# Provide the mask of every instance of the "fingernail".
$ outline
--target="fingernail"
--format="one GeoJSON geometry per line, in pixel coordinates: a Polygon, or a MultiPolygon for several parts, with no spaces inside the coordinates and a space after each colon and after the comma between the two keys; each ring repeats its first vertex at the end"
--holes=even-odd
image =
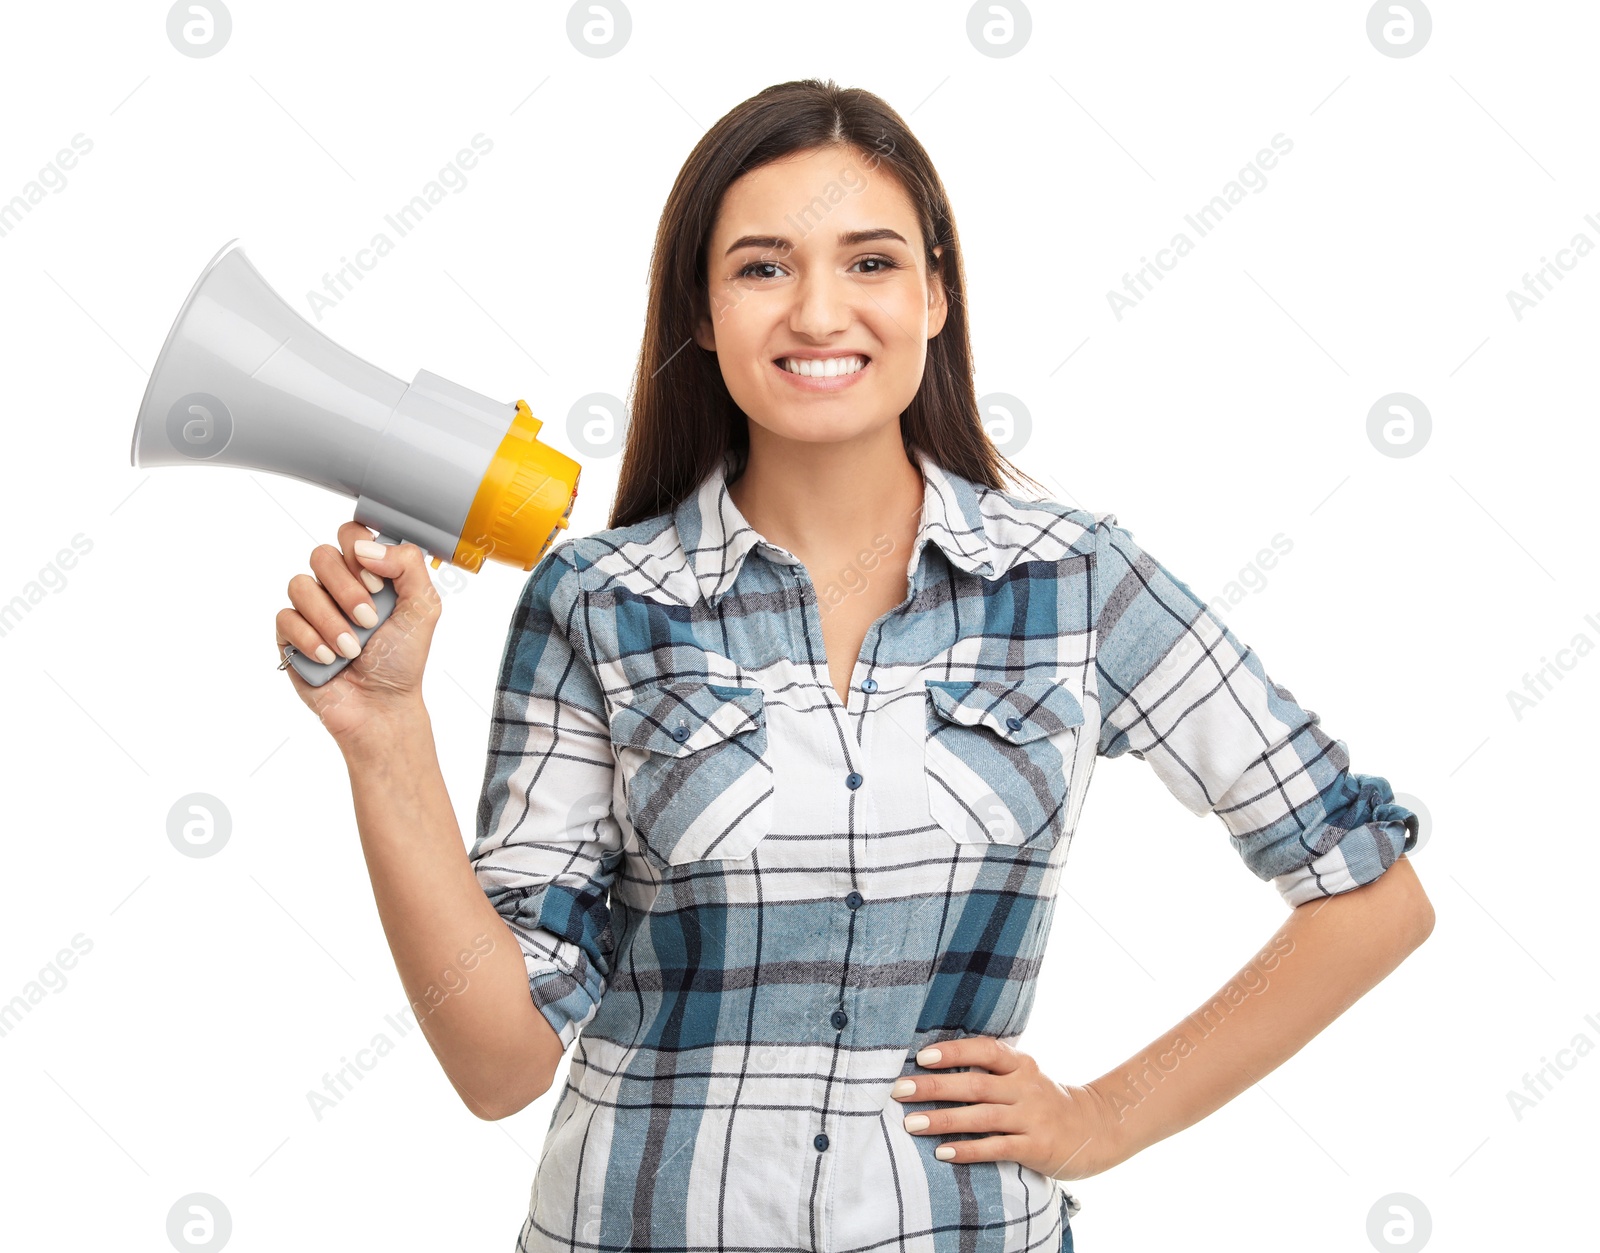
{"type": "Polygon", "coordinates": [[[387,546],[371,540],[357,540],[353,546],[353,551],[359,556],[371,559],[381,559],[385,554],[387,546]]]}
{"type": "Polygon", "coordinates": [[[370,628],[377,625],[377,615],[373,605],[364,602],[354,607],[352,611],[352,616],[359,625],[365,628],[370,628]]]}
{"type": "Polygon", "coordinates": [[[336,659],[336,654],[325,644],[319,644],[316,649],[314,655],[320,663],[325,665],[332,664],[336,659]]]}
{"type": "Polygon", "coordinates": [[[941,1145],[935,1149],[935,1156],[941,1160],[952,1160],[955,1155],[955,1148],[941,1145]]]}
{"type": "Polygon", "coordinates": [[[916,1055],[917,1063],[924,1066],[929,1066],[939,1063],[942,1055],[940,1050],[936,1048],[925,1048],[916,1055]]]}
{"type": "Polygon", "coordinates": [[[369,570],[361,569],[359,573],[361,580],[369,592],[376,593],[382,590],[384,580],[369,570]]]}
{"type": "Polygon", "coordinates": [[[926,1129],[931,1121],[928,1115],[914,1114],[905,1118],[904,1125],[907,1131],[914,1132],[926,1129]]]}
{"type": "Polygon", "coordinates": [[[347,631],[339,635],[335,642],[340,652],[347,658],[353,659],[360,654],[360,645],[353,635],[347,631]]]}
{"type": "Polygon", "coordinates": [[[913,1094],[917,1086],[912,1079],[906,1078],[898,1081],[893,1087],[891,1093],[892,1097],[902,1097],[913,1094]]]}

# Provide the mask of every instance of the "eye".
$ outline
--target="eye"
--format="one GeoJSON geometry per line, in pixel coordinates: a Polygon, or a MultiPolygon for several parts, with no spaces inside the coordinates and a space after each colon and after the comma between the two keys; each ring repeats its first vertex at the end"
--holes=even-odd
{"type": "MultiPolygon", "coordinates": [[[[902,263],[891,257],[880,255],[874,255],[859,259],[853,266],[871,265],[878,267],[861,272],[871,275],[881,274],[904,267],[902,263]]],[[[764,278],[773,276],[765,274],[757,274],[752,272],[765,268],[779,268],[779,263],[768,260],[759,260],[747,264],[735,273],[735,278],[764,278]]]]}
{"type": "Polygon", "coordinates": [[[865,272],[872,274],[880,274],[896,269],[903,268],[901,263],[890,257],[877,255],[860,259],[858,265],[873,263],[881,268],[865,272]]]}
{"type": "MultiPolygon", "coordinates": [[[[745,266],[736,273],[735,277],[741,278],[748,277],[758,277],[750,272],[762,267],[777,267],[777,262],[763,260],[750,263],[745,266]]],[[[761,277],[767,277],[763,275],[761,277]]]]}

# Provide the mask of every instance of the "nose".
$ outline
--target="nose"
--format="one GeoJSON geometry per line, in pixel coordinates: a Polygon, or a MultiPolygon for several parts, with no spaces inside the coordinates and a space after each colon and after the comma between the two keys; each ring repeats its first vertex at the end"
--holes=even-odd
{"type": "Polygon", "coordinates": [[[812,270],[804,275],[791,289],[794,294],[794,303],[789,316],[789,328],[796,334],[820,341],[832,338],[849,327],[852,319],[852,291],[847,281],[837,274],[812,270]]]}

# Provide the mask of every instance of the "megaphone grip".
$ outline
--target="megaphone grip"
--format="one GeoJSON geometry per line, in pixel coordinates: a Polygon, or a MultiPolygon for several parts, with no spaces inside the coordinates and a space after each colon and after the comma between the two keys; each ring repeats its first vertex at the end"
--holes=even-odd
{"type": "MultiPolygon", "coordinates": [[[[323,686],[350,664],[353,659],[337,655],[333,662],[322,664],[287,643],[282,650],[285,660],[308,685],[315,687],[323,686]]],[[[392,580],[384,577],[382,588],[370,596],[378,619],[372,627],[362,627],[346,617],[348,628],[363,647],[371,637],[391,615],[397,603],[397,594],[392,580]]],[[[380,532],[375,537],[375,542],[391,545],[401,543],[400,538],[380,532]]]]}

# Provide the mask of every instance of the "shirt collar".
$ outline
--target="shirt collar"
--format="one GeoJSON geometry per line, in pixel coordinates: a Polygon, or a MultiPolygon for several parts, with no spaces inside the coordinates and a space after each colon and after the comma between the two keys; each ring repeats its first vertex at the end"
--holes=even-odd
{"type": "MultiPolygon", "coordinates": [[[[732,501],[726,482],[734,461],[731,452],[672,513],[678,536],[704,600],[713,608],[732,586],[747,554],[758,546],[769,560],[784,565],[798,564],[798,558],[784,548],[763,538],[746,520],[732,501]]],[[[925,543],[933,543],[958,568],[992,581],[1013,565],[1020,551],[999,549],[990,537],[982,498],[986,495],[998,497],[959,475],[945,471],[923,453],[914,455],[925,482],[921,517],[906,569],[909,578],[913,574],[925,543]]]]}

